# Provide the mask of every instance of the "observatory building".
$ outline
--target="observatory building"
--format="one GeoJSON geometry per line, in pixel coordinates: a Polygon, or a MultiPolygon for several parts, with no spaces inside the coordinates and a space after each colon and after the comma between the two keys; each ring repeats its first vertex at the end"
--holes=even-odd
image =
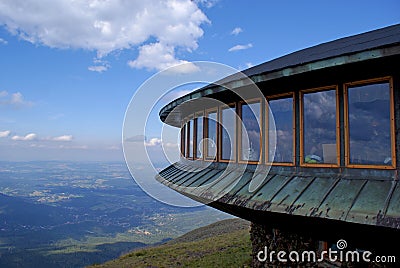
{"type": "Polygon", "coordinates": [[[338,240],[345,239],[348,248],[368,250],[374,253],[397,254],[398,250],[390,245],[400,241],[400,185],[399,180],[400,154],[400,24],[320,44],[295,52],[248,69],[215,82],[170,102],[159,113],[162,122],[181,129],[181,160],[162,170],[157,176],[157,180],[182,194],[215,208],[252,222],[253,265],[259,267],[268,264],[269,260],[261,261],[255,255],[266,247],[270,250],[322,250],[335,247],[338,240]]]}

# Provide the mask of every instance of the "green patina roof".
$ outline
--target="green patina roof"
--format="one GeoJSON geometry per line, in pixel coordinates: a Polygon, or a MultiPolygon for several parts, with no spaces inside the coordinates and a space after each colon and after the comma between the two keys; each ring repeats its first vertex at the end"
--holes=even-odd
{"type": "Polygon", "coordinates": [[[382,170],[370,170],[351,173],[342,173],[338,170],[322,168],[304,169],[294,169],[290,167],[281,167],[273,166],[269,171],[265,168],[255,171],[250,168],[240,171],[236,168],[231,168],[223,163],[213,163],[208,167],[183,160],[183,161],[170,166],[159,173],[157,180],[180,193],[203,203],[220,202],[218,203],[254,210],[317,218],[322,218],[362,224],[382,226],[400,229],[400,186],[397,181],[393,179],[396,171],[382,170]],[[250,181],[255,179],[263,182],[255,191],[250,191],[250,181]],[[227,191],[222,193],[222,189],[227,191]]]}

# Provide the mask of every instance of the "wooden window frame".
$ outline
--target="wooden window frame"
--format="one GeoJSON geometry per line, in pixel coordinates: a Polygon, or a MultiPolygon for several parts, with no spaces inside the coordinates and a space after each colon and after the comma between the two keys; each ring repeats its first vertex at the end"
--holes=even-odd
{"type": "Polygon", "coordinates": [[[218,125],[218,107],[214,107],[204,111],[204,115],[203,132],[203,137],[207,139],[208,139],[208,133],[209,119],[208,115],[212,113],[216,113],[216,142],[216,153],[215,158],[213,158],[209,157],[208,152],[208,143],[204,144],[204,153],[203,151],[204,156],[203,158],[205,160],[203,161],[216,162],[218,161],[218,154],[219,148],[218,144],[219,144],[218,138],[219,134],[218,125]]]}
{"type": "Polygon", "coordinates": [[[296,154],[296,121],[295,98],[295,93],[293,92],[288,92],[290,93],[285,93],[276,95],[268,96],[265,97],[266,102],[265,103],[265,139],[265,162],[267,165],[280,166],[295,166],[296,154]],[[269,155],[268,151],[269,147],[269,103],[267,103],[271,100],[277,100],[281,99],[290,98],[291,97],[292,99],[292,124],[293,136],[292,134],[293,143],[292,162],[273,162],[269,161],[269,155]]]}
{"type": "Polygon", "coordinates": [[[237,122],[236,125],[237,131],[238,129],[237,136],[237,142],[236,142],[238,146],[237,149],[238,153],[237,160],[238,158],[238,163],[247,164],[245,163],[252,164],[258,164],[262,163],[263,151],[263,124],[262,120],[263,116],[263,105],[262,98],[253,98],[255,99],[251,99],[243,101],[238,102],[238,116],[241,122],[237,122]],[[245,105],[249,105],[254,103],[259,103],[260,105],[260,116],[259,120],[260,138],[259,136],[260,142],[260,149],[259,147],[260,152],[259,161],[246,160],[242,160],[241,158],[242,152],[242,120],[242,106],[245,105]]]}
{"type": "Polygon", "coordinates": [[[340,113],[339,96],[338,85],[329,85],[331,86],[326,86],[308,89],[304,90],[300,90],[299,98],[300,110],[299,108],[300,114],[300,167],[317,167],[336,168],[340,167],[340,113]],[[330,90],[335,90],[336,100],[336,160],[336,164],[324,163],[305,163],[304,160],[304,112],[304,94],[328,91],[330,90]]]}
{"type": "Polygon", "coordinates": [[[202,145],[202,153],[201,157],[197,157],[197,150],[199,145],[198,142],[197,138],[198,130],[198,123],[199,117],[202,117],[202,135],[201,139],[204,139],[205,134],[204,133],[204,121],[205,123],[204,115],[204,111],[200,111],[195,113],[194,122],[194,139],[193,137],[194,143],[194,156],[193,154],[194,159],[199,160],[204,160],[204,142],[202,145]]]}
{"type": "Polygon", "coordinates": [[[236,156],[237,150],[237,113],[236,109],[237,109],[237,102],[233,102],[228,104],[222,105],[220,105],[218,109],[218,120],[217,129],[219,129],[217,132],[217,141],[218,139],[217,148],[217,156],[218,162],[229,163],[231,163],[236,162],[237,158],[236,156]],[[232,152],[231,159],[222,159],[222,112],[224,109],[228,109],[233,107],[235,115],[234,122],[235,123],[234,130],[233,144],[231,143],[232,152]],[[232,160],[232,156],[233,154],[233,158],[232,160]]]}
{"type": "Polygon", "coordinates": [[[186,140],[186,125],[185,121],[184,121],[181,127],[180,134],[180,157],[186,157],[186,150],[185,152],[186,146],[185,147],[186,140]]]}
{"type": "Polygon", "coordinates": [[[384,169],[396,169],[396,136],[395,134],[394,97],[393,78],[390,76],[383,77],[370,79],[351,82],[345,83],[343,84],[344,106],[344,116],[345,146],[345,163],[346,167],[353,168],[361,168],[384,169]],[[390,106],[390,125],[391,145],[392,165],[379,165],[357,164],[350,164],[350,149],[349,116],[348,91],[350,86],[360,86],[374,84],[381,82],[389,82],[390,106]]]}
{"type": "Polygon", "coordinates": [[[191,115],[187,117],[186,137],[187,141],[186,143],[187,147],[186,148],[186,158],[190,160],[193,160],[194,158],[194,129],[195,131],[194,122],[194,117],[195,116],[191,115]],[[190,121],[192,121],[193,130],[192,141],[193,141],[192,148],[192,156],[189,155],[190,151],[190,121]]]}

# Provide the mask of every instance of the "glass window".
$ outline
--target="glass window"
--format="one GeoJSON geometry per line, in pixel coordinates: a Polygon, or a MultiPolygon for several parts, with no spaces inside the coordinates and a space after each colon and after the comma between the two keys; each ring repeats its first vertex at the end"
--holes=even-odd
{"type": "Polygon", "coordinates": [[[268,123],[269,127],[268,136],[268,162],[283,163],[293,163],[294,159],[293,157],[294,147],[293,140],[294,136],[293,129],[293,97],[284,98],[268,100],[269,112],[269,118],[268,123]],[[274,120],[271,120],[271,112],[274,120]]]}
{"type": "Polygon", "coordinates": [[[180,132],[181,138],[181,155],[183,156],[187,155],[185,153],[185,146],[186,148],[185,144],[186,140],[185,138],[186,132],[185,133],[186,128],[186,124],[184,124],[181,129],[181,134],[180,132]]]}
{"type": "Polygon", "coordinates": [[[221,128],[221,160],[234,160],[235,140],[235,134],[236,126],[235,121],[236,115],[235,106],[233,105],[231,106],[225,106],[221,108],[221,122],[220,120],[221,128]]]}
{"type": "Polygon", "coordinates": [[[187,148],[187,157],[189,158],[193,158],[193,138],[194,126],[193,119],[192,119],[188,121],[187,128],[187,133],[188,135],[187,139],[188,143],[187,148]]]}
{"type": "Polygon", "coordinates": [[[307,164],[316,164],[320,163],[337,164],[337,142],[336,93],[335,89],[308,93],[303,94],[303,124],[302,128],[303,134],[303,162],[307,164]]]}
{"type": "Polygon", "coordinates": [[[199,116],[196,120],[196,153],[195,157],[198,158],[202,158],[202,154],[203,148],[202,149],[203,141],[203,116],[199,116]]]}
{"type": "Polygon", "coordinates": [[[347,91],[348,95],[348,114],[349,164],[386,165],[392,165],[391,128],[390,95],[391,95],[390,84],[387,82],[373,84],[349,87],[347,91]]]}
{"type": "Polygon", "coordinates": [[[205,139],[206,145],[205,144],[206,153],[206,158],[209,159],[215,159],[217,151],[217,113],[218,112],[214,111],[213,112],[209,112],[206,116],[205,125],[206,123],[205,129],[206,133],[206,141],[205,139]]]}
{"type": "Polygon", "coordinates": [[[261,134],[260,132],[261,110],[261,106],[260,102],[255,102],[253,103],[244,103],[240,106],[241,108],[241,117],[242,121],[241,130],[241,141],[240,160],[249,161],[260,161],[261,146],[260,139],[261,134]]]}

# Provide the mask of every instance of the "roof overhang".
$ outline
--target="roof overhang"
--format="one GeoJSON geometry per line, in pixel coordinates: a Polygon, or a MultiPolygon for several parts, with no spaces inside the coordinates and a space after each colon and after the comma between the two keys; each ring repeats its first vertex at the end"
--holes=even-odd
{"type": "Polygon", "coordinates": [[[193,105],[198,101],[206,97],[211,98],[215,95],[232,89],[245,87],[253,83],[258,84],[289,77],[309,73],[320,70],[338,68],[345,65],[375,60],[396,55],[400,55],[400,24],[353,36],[340,39],[298,51],[276,59],[245,70],[238,74],[234,74],[214,83],[199,89],[174,100],[162,108],[159,114],[161,121],[168,124],[176,127],[180,127],[185,113],[182,109],[190,106],[193,111],[201,105],[193,105]]]}

